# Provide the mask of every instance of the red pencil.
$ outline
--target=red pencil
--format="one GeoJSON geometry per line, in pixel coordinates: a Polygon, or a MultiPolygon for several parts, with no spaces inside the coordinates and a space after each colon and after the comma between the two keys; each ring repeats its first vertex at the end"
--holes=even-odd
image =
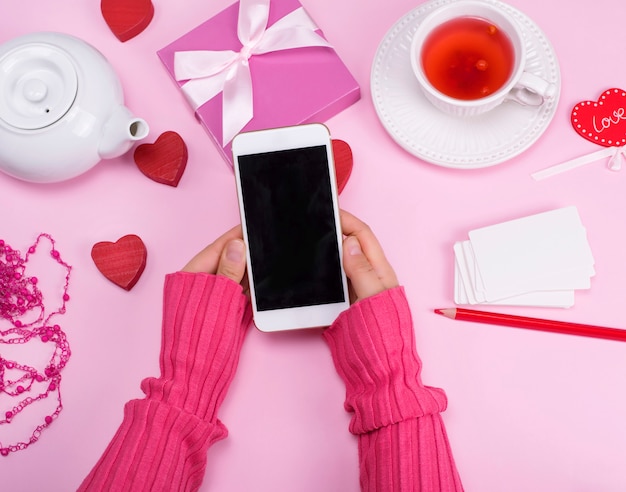
{"type": "Polygon", "coordinates": [[[513,315],[491,312],[486,312],[461,308],[450,308],[448,309],[434,309],[435,313],[439,314],[452,319],[521,328],[566,334],[608,339],[622,341],[626,341],[626,330],[575,323],[534,318],[513,315]]]}

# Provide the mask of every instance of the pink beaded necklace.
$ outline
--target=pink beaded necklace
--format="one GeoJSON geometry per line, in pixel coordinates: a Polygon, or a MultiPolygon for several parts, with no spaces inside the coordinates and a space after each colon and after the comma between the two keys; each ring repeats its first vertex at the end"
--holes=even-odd
{"type": "Polygon", "coordinates": [[[7,456],[12,452],[23,450],[38,440],[42,432],[46,428],[57,418],[63,407],[60,394],[61,372],[71,356],[70,348],[65,334],[58,324],[51,323],[52,317],[65,313],[65,306],[69,298],[68,291],[70,274],[72,267],[63,260],[55,247],[55,242],[49,234],[40,234],[33,245],[29,247],[25,257],[0,239],[0,318],[9,322],[10,328],[0,332],[0,345],[10,345],[24,344],[37,339],[46,346],[53,346],[52,354],[47,360],[43,369],[38,369],[32,365],[6,359],[0,350],[0,403],[9,400],[8,406],[2,408],[0,415],[0,426],[11,424],[21,412],[36,403],[44,400],[51,396],[56,396],[56,408],[36,425],[28,440],[11,444],[0,441],[0,456],[7,456]],[[46,313],[42,292],[38,287],[38,278],[26,275],[26,266],[31,255],[35,254],[40,242],[45,239],[50,242],[50,256],[65,269],[65,279],[60,307],[51,313],[46,313]],[[32,315],[36,316],[29,321],[23,321],[26,315],[32,315]]]}

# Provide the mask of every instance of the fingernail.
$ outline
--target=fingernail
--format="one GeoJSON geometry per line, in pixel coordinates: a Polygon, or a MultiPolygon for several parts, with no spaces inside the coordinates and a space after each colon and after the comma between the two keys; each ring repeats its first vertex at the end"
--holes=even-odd
{"type": "Polygon", "coordinates": [[[244,256],[244,245],[242,241],[236,240],[232,240],[227,245],[226,254],[226,258],[230,261],[238,263],[242,261],[244,256]]]}
{"type": "Polygon", "coordinates": [[[363,254],[361,249],[360,244],[357,238],[353,236],[349,236],[346,240],[346,244],[348,252],[351,256],[359,255],[363,254]]]}

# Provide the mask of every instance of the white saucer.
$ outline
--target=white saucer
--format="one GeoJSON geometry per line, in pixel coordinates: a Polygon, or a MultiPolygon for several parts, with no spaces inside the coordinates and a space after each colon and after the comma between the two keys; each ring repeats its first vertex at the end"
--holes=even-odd
{"type": "Polygon", "coordinates": [[[537,25],[525,15],[507,4],[494,0],[484,0],[509,13],[519,22],[526,37],[527,61],[527,70],[555,84],[557,91],[555,96],[539,107],[522,106],[510,100],[485,114],[463,118],[445,114],[438,110],[424,97],[412,71],[409,54],[412,37],[421,20],[435,8],[450,3],[455,0],[431,0],[411,11],[394,24],[379,46],[373,62],[371,78],[371,88],[374,105],[382,124],[396,142],[410,153],[430,163],[457,169],[474,169],[494,165],[512,158],[530,147],[544,132],[555,114],[560,93],[560,72],[557,58],[551,45],[537,25]]]}

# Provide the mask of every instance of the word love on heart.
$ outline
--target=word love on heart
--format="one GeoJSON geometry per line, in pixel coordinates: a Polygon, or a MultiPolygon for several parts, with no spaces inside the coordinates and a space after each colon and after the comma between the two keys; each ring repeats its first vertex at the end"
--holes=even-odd
{"type": "Polygon", "coordinates": [[[571,113],[571,123],[575,131],[581,136],[588,140],[605,148],[584,156],[567,161],[532,174],[534,180],[539,180],[609,157],[608,168],[613,171],[619,171],[626,160],[626,91],[618,88],[605,90],[596,101],[583,101],[575,105],[571,113]]]}
{"type": "Polygon", "coordinates": [[[597,101],[585,101],[576,105],[572,111],[571,122],[577,133],[588,140],[603,146],[622,146],[626,144],[626,91],[619,89],[611,89],[604,92],[597,101]]]}

